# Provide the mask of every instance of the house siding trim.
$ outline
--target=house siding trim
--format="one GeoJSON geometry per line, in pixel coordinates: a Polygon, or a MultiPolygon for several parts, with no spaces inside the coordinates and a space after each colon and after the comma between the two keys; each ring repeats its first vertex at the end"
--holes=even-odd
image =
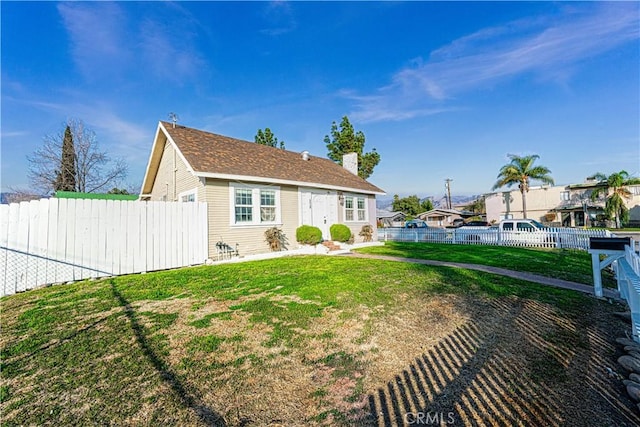
{"type": "Polygon", "coordinates": [[[247,181],[259,183],[264,183],[277,184],[291,186],[297,186],[310,188],[345,191],[352,192],[358,194],[384,195],[387,193],[381,192],[377,192],[354,188],[338,186],[327,184],[304,182],[299,181],[250,176],[223,174],[204,172],[196,172],[193,174],[198,177],[235,181],[247,181]]]}

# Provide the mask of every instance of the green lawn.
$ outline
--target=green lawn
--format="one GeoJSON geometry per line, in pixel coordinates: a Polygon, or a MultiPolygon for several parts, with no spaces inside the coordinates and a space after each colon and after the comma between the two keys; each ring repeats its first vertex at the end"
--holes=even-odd
{"type": "MultiPolygon", "coordinates": [[[[608,343],[624,328],[610,313],[619,307],[576,293],[473,271],[343,257],[308,256],[182,269],[50,287],[2,298],[0,347],[1,365],[0,398],[3,425],[336,425],[375,425],[377,417],[399,420],[407,411],[430,407],[453,411],[458,420],[471,423],[474,417],[465,409],[471,393],[488,395],[485,412],[507,425],[516,419],[527,419],[534,424],[575,417],[564,409],[549,412],[556,399],[571,399],[566,406],[581,410],[578,420],[599,419],[611,420],[610,425],[624,425],[627,402],[580,391],[575,398],[567,397],[585,382],[609,387],[607,376],[594,375],[585,363],[614,363],[612,348],[608,343]],[[486,391],[475,382],[491,374],[496,384],[486,391]],[[503,401],[506,409],[496,410],[503,401]]],[[[564,258],[580,259],[580,254],[569,252],[547,257],[548,267],[576,264],[564,258]]],[[[573,280],[588,273],[574,269],[563,273],[573,280]]]]}
{"type": "MultiPolygon", "coordinates": [[[[570,281],[592,285],[591,256],[585,251],[561,249],[541,249],[495,246],[481,245],[455,245],[431,243],[386,242],[384,246],[375,246],[358,249],[357,252],[369,254],[384,255],[411,258],[484,265],[503,268],[518,271],[528,272],[570,281]]],[[[604,285],[610,287],[616,286],[613,276],[610,272],[606,270],[602,272],[604,285]]]]}

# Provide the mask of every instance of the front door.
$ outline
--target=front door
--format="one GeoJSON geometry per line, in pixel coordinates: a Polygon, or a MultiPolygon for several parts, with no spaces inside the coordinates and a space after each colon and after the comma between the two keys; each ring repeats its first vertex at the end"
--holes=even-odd
{"type": "Polygon", "coordinates": [[[301,224],[310,225],[317,227],[321,230],[325,240],[330,240],[330,226],[338,221],[337,201],[337,195],[335,192],[314,190],[301,190],[301,217],[301,224]]]}
{"type": "Polygon", "coordinates": [[[312,225],[319,228],[322,232],[324,240],[330,240],[329,232],[328,217],[328,196],[325,194],[312,194],[312,206],[311,215],[312,225]]]}

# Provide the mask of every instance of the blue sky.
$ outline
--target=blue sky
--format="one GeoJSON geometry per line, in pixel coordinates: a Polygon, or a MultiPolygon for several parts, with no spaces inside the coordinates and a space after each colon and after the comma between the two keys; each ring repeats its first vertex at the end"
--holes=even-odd
{"type": "Polygon", "coordinates": [[[96,132],[101,148],[114,157],[124,157],[129,165],[128,185],[141,185],[158,120],[167,120],[170,111],[178,114],[183,125],[251,141],[258,130],[268,127],[292,150],[327,156],[324,137],[345,114],[366,137],[366,149],[376,148],[383,158],[369,180],[391,194],[442,195],[446,178],[452,178],[452,194],[465,195],[489,192],[508,154],[539,154],[539,163],[550,168],[557,184],[579,183],[594,172],[612,173],[623,169],[640,177],[640,2],[142,2],[1,2],[1,188],[28,187],[26,156],[41,146],[43,137],[60,132],[68,118],[78,118],[96,132]]]}

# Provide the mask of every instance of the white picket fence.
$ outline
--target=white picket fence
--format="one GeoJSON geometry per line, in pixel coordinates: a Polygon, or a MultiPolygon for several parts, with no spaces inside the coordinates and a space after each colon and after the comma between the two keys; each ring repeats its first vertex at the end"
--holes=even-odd
{"type": "Polygon", "coordinates": [[[207,203],[146,202],[84,199],[63,199],[51,198],[0,206],[0,296],[13,294],[43,285],[84,279],[160,270],[204,263],[208,257],[207,222],[207,203]]]}
{"type": "Polygon", "coordinates": [[[590,237],[610,237],[611,233],[607,230],[593,229],[551,228],[542,233],[522,231],[502,231],[485,228],[455,228],[450,229],[432,228],[386,228],[378,229],[378,237],[382,241],[418,242],[453,244],[477,244],[507,246],[540,247],[588,250],[590,237]]]}

